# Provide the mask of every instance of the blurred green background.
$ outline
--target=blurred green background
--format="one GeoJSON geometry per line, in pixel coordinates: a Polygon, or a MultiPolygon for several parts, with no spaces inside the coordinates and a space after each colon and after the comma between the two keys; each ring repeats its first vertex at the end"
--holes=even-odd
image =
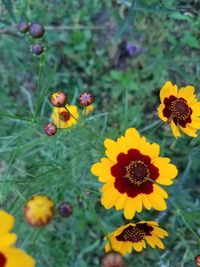
{"type": "Polygon", "coordinates": [[[135,127],[151,141],[161,144],[161,155],[170,157],[180,170],[174,186],[166,189],[170,196],[167,211],[160,213],[153,211],[140,213],[135,219],[155,220],[159,219],[161,227],[169,231],[169,237],[164,240],[166,247],[164,251],[148,248],[141,253],[134,252],[126,258],[127,266],[194,267],[194,257],[200,252],[198,239],[200,234],[200,211],[199,196],[200,192],[199,157],[200,137],[193,139],[184,136],[176,142],[168,126],[159,123],[156,110],[159,103],[159,90],[168,79],[180,86],[193,84],[198,92],[200,81],[200,1],[152,0],[48,0],[41,1],[31,0],[2,0],[0,7],[0,113],[1,120],[0,135],[1,144],[0,155],[0,206],[16,216],[16,228],[19,238],[19,245],[36,258],[38,267],[48,266],[75,267],[99,266],[104,252],[103,231],[112,231],[125,222],[121,212],[117,212],[113,209],[105,210],[100,203],[99,184],[96,178],[91,175],[90,170],[91,164],[104,155],[103,142],[105,137],[116,138],[123,134],[128,127],[135,127]],[[43,134],[43,124],[50,120],[52,106],[48,103],[51,93],[60,89],[67,93],[70,103],[78,104],[77,98],[81,92],[90,90],[95,96],[95,112],[86,119],[82,119],[76,127],[60,131],[53,137],[48,137],[43,134]],[[45,193],[53,198],[57,206],[64,201],[73,202],[74,212],[70,218],[64,220],[57,213],[52,223],[42,229],[35,229],[27,226],[23,219],[23,206],[27,198],[38,193],[45,193]],[[29,49],[35,41],[27,34],[19,34],[15,25],[22,20],[42,23],[46,30],[44,40],[46,51],[41,57],[34,56],[29,49]],[[86,126],[98,135],[87,132],[86,126]],[[39,98],[35,93],[39,88],[39,98]]]}

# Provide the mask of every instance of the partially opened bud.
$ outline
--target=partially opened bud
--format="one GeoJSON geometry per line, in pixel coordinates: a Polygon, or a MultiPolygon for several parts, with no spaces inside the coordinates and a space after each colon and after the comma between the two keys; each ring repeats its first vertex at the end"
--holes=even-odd
{"type": "Polygon", "coordinates": [[[85,92],[81,93],[81,95],[79,96],[79,100],[80,104],[84,106],[88,106],[92,104],[93,100],[93,95],[91,93],[87,92],[85,92]]]}
{"type": "Polygon", "coordinates": [[[52,219],[54,215],[55,208],[54,207],[54,203],[48,196],[40,194],[33,196],[26,202],[26,203],[24,207],[24,217],[27,223],[31,225],[32,226],[38,227],[42,227],[48,224],[52,219]]]}
{"type": "Polygon", "coordinates": [[[65,93],[61,92],[55,92],[57,93],[53,93],[50,100],[51,104],[55,107],[64,107],[66,105],[67,101],[67,97],[65,93]]]}
{"type": "Polygon", "coordinates": [[[53,123],[46,123],[44,127],[44,130],[45,134],[49,135],[47,136],[52,136],[56,134],[57,130],[57,126],[53,123]]]}
{"type": "Polygon", "coordinates": [[[73,212],[73,207],[71,203],[67,202],[63,202],[59,207],[59,212],[62,217],[69,217],[73,212]]]}
{"type": "Polygon", "coordinates": [[[196,256],[195,259],[195,263],[197,267],[200,267],[200,254],[196,256]]]}
{"type": "Polygon", "coordinates": [[[114,252],[110,252],[108,253],[103,257],[102,262],[102,263],[101,267],[125,267],[125,264],[123,258],[120,253],[114,252]]]}
{"type": "Polygon", "coordinates": [[[27,22],[23,21],[22,21],[18,23],[17,26],[18,31],[22,33],[26,33],[29,29],[29,24],[27,22]]]}

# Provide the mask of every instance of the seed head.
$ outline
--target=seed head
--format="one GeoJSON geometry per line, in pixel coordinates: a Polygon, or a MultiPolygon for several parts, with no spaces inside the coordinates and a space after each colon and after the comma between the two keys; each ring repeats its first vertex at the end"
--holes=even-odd
{"type": "Polygon", "coordinates": [[[44,131],[46,135],[51,136],[55,135],[57,131],[57,126],[53,123],[49,123],[51,122],[47,123],[46,123],[44,127],[44,131]]]}
{"type": "Polygon", "coordinates": [[[62,217],[69,217],[73,212],[73,207],[71,203],[67,202],[63,202],[59,207],[59,212],[62,217]]]}
{"type": "Polygon", "coordinates": [[[29,24],[27,22],[23,21],[22,21],[18,23],[17,26],[18,31],[22,33],[26,33],[29,29],[29,24]]]}
{"type": "Polygon", "coordinates": [[[65,93],[61,92],[55,92],[57,93],[53,93],[50,100],[51,104],[55,107],[64,107],[66,105],[67,101],[67,97],[65,93]]]}
{"type": "Polygon", "coordinates": [[[103,257],[102,262],[102,263],[101,267],[125,267],[125,264],[123,258],[120,253],[114,252],[110,252],[108,253],[103,257]]]}
{"type": "Polygon", "coordinates": [[[29,31],[30,35],[34,38],[40,38],[44,35],[45,31],[44,26],[41,24],[37,22],[33,23],[30,25],[29,31]]]}
{"type": "Polygon", "coordinates": [[[86,106],[91,105],[93,102],[93,95],[91,93],[87,92],[83,92],[79,97],[79,101],[81,105],[86,106]]]}

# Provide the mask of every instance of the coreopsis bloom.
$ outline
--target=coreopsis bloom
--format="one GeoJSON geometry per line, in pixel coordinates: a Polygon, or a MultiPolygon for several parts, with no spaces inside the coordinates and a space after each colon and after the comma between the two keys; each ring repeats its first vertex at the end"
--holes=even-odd
{"type": "Polygon", "coordinates": [[[64,107],[60,108],[54,107],[52,115],[52,119],[55,125],[59,128],[67,128],[72,126],[76,124],[79,117],[78,109],[77,106],[73,105],[67,105],[64,107]]]}
{"type": "Polygon", "coordinates": [[[82,113],[85,115],[88,115],[92,113],[94,109],[94,105],[91,104],[91,105],[85,107],[82,113]]]}
{"type": "Polygon", "coordinates": [[[31,226],[41,227],[47,225],[52,219],[54,215],[54,209],[55,211],[54,203],[48,196],[39,194],[30,198],[26,203],[24,209],[24,217],[28,224],[33,225],[31,226]]]}
{"type": "Polygon", "coordinates": [[[170,163],[170,159],[168,158],[159,157],[160,147],[158,144],[151,144],[146,141],[145,137],[141,137],[135,128],[129,128],[123,136],[114,141],[110,139],[104,140],[105,152],[107,157],[102,158],[100,162],[93,164],[91,171],[93,174],[99,177],[99,181],[105,183],[105,184],[102,188],[101,204],[107,209],[111,208],[115,206],[116,210],[124,209],[124,216],[128,219],[132,219],[136,212],[141,212],[143,206],[148,210],[152,208],[160,211],[166,209],[166,204],[165,200],[168,196],[167,193],[157,184],[168,185],[173,184],[172,179],[177,176],[177,170],[176,166],[170,163]]]}
{"type": "Polygon", "coordinates": [[[11,215],[2,210],[0,210],[0,267],[34,267],[35,265],[35,260],[25,252],[22,250],[18,248],[14,247],[14,245],[17,239],[17,235],[13,233],[9,233],[13,227],[14,223],[14,217],[11,215]]]}
{"type": "Polygon", "coordinates": [[[165,237],[169,234],[164,230],[158,227],[158,223],[154,221],[142,221],[135,224],[131,223],[128,224],[120,227],[111,233],[106,236],[105,238],[108,242],[105,246],[105,251],[107,252],[111,250],[113,250],[117,252],[120,252],[123,256],[127,253],[131,253],[132,249],[133,249],[138,252],[142,251],[146,247],[146,243],[147,243],[153,248],[157,247],[161,249],[164,249],[164,245],[160,239],[165,237]]]}
{"type": "Polygon", "coordinates": [[[177,85],[174,85],[169,81],[165,83],[160,92],[160,97],[161,103],[158,108],[158,114],[161,120],[165,122],[170,122],[171,127],[173,134],[176,138],[181,136],[181,131],[190,136],[195,137],[197,136],[196,130],[200,128],[200,104],[197,100],[194,87],[189,85],[178,90],[177,85]]]}

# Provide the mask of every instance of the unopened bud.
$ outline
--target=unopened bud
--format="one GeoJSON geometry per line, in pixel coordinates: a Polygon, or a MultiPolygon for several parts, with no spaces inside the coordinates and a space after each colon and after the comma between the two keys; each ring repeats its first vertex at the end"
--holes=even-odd
{"type": "Polygon", "coordinates": [[[93,100],[93,95],[91,93],[87,92],[83,92],[79,97],[79,101],[81,105],[86,106],[88,106],[92,104],[93,100]]]}
{"type": "Polygon", "coordinates": [[[57,130],[57,126],[55,124],[48,122],[50,123],[45,124],[44,129],[45,134],[49,135],[47,136],[52,136],[56,134],[57,130]]]}
{"type": "Polygon", "coordinates": [[[123,258],[120,253],[114,252],[110,252],[108,253],[103,257],[102,262],[102,263],[101,267],[125,267],[125,264],[123,258]]]}
{"type": "Polygon", "coordinates": [[[63,202],[59,207],[59,212],[62,217],[69,217],[73,212],[73,207],[71,203],[67,202],[63,202]]]}
{"type": "Polygon", "coordinates": [[[18,23],[17,28],[20,33],[26,33],[29,29],[29,24],[26,22],[24,21],[22,21],[18,23]]]}
{"type": "Polygon", "coordinates": [[[36,23],[32,23],[29,30],[30,35],[34,38],[40,38],[44,35],[45,31],[44,26],[42,24],[35,22],[36,23]]]}
{"type": "Polygon", "coordinates": [[[51,104],[55,107],[63,107],[65,106],[67,102],[67,98],[65,93],[61,92],[55,92],[57,93],[53,93],[50,100],[51,104]]]}

